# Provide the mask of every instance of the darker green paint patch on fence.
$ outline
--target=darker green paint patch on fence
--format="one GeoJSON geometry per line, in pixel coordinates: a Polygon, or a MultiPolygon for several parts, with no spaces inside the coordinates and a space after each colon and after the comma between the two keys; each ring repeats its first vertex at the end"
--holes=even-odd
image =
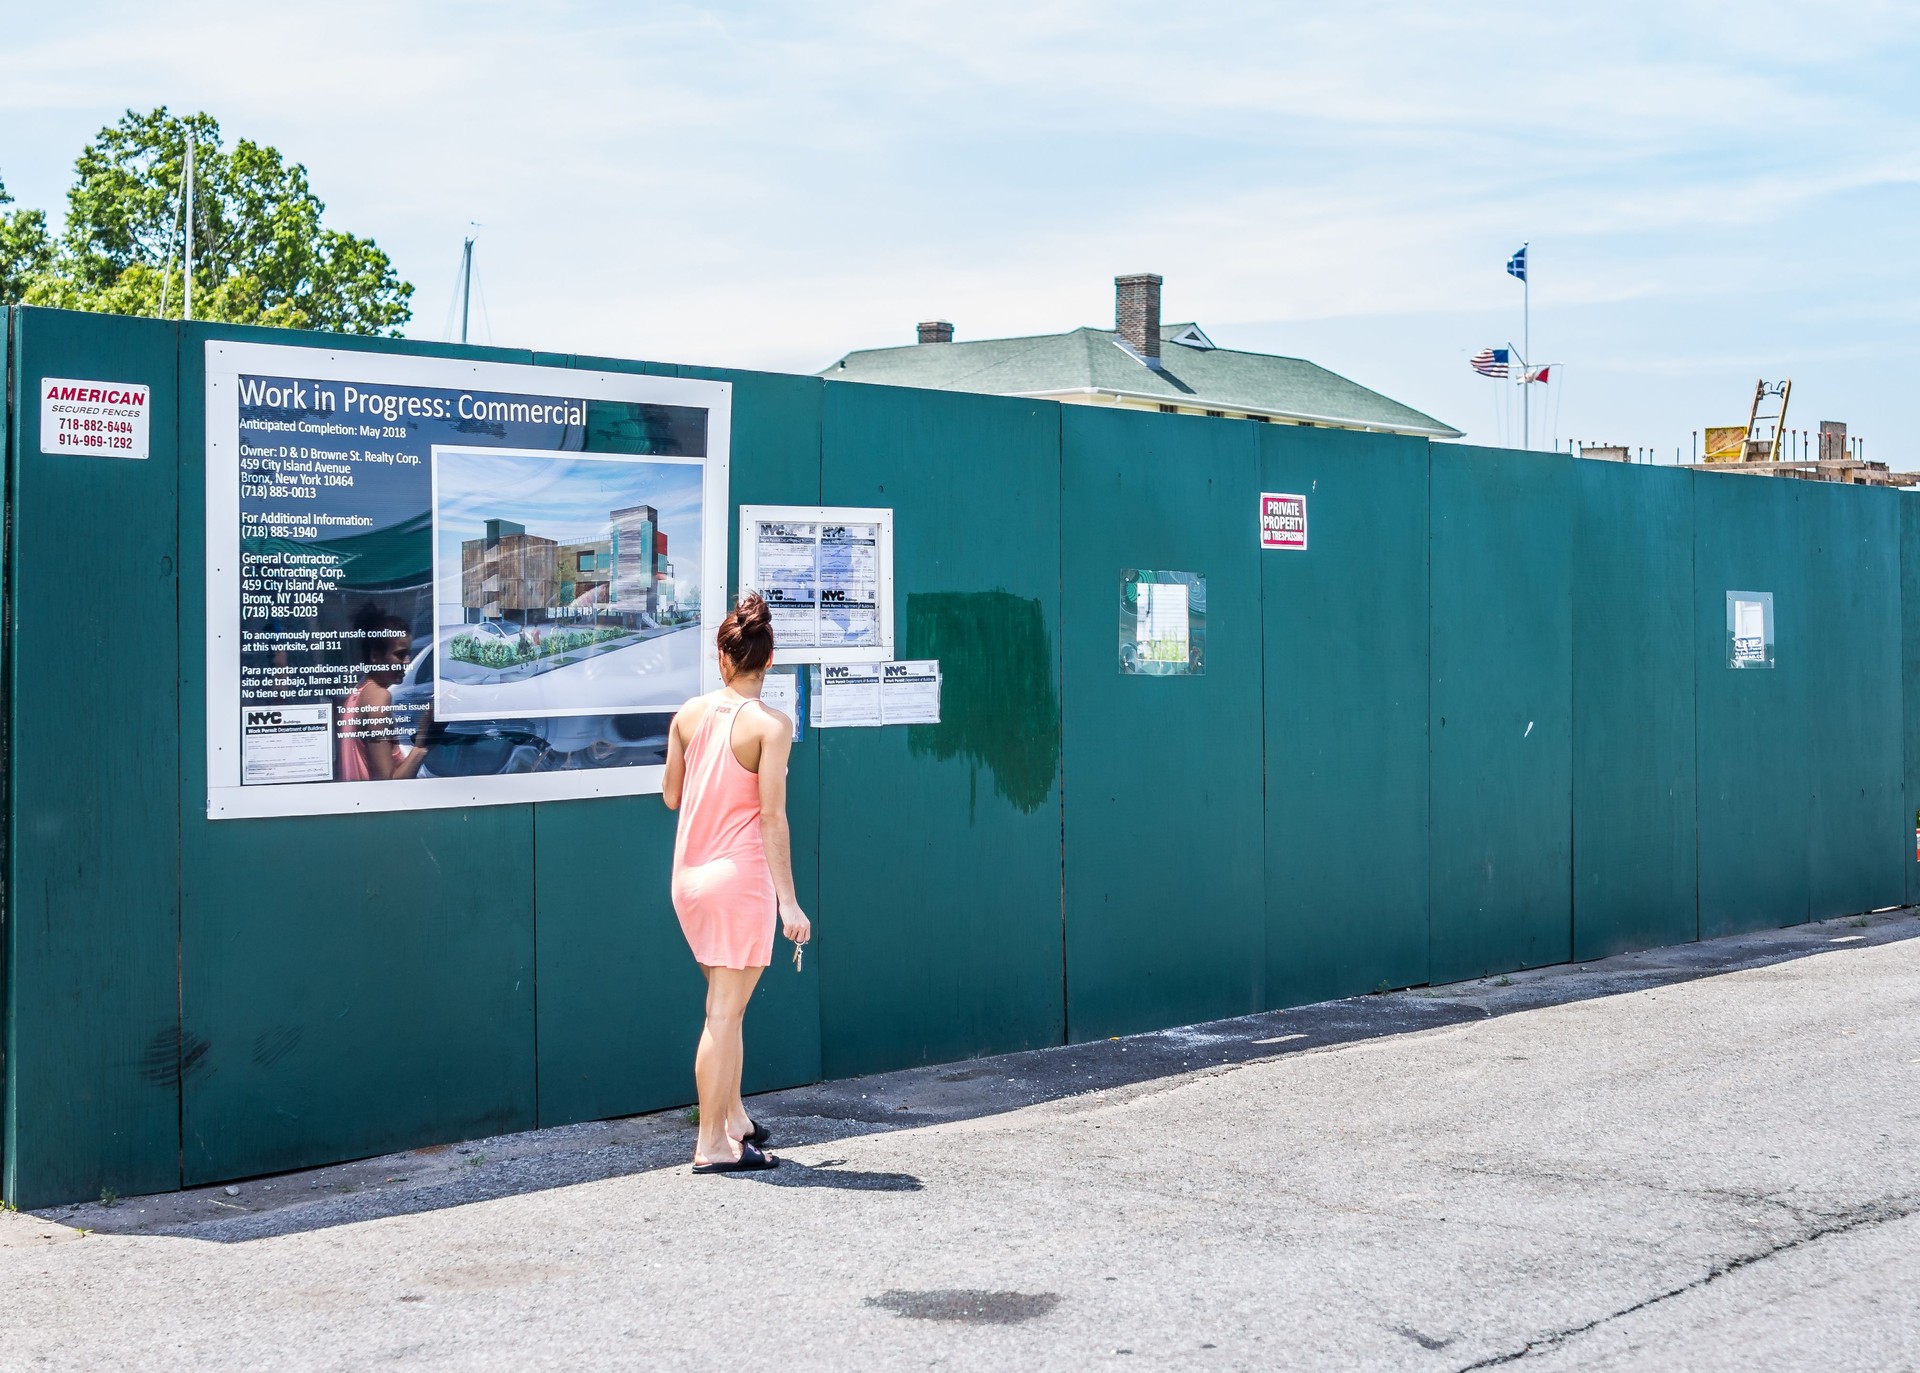
{"type": "Polygon", "coordinates": [[[1037,809],[1051,797],[1060,759],[1059,704],[1053,685],[1053,647],[1042,602],[997,591],[972,593],[908,593],[905,658],[938,660],[944,677],[941,723],[909,727],[909,751],[941,760],[963,757],[991,773],[995,792],[1026,814],[1037,809]]]}

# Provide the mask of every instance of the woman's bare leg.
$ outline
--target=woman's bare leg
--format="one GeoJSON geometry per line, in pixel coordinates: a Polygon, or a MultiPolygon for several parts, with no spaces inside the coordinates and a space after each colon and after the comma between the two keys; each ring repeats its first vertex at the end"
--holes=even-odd
{"type": "MultiPolygon", "coordinates": [[[[735,1069],[726,1117],[726,1131],[730,1139],[737,1141],[744,1139],[754,1128],[753,1123],[744,1110],[740,1092],[740,1081],[743,1070],[743,1037],[742,1050],[735,1069]]],[[[706,965],[698,965],[709,984],[708,1000],[711,1005],[712,994],[712,976],[714,969],[706,965]]],[[[698,1070],[696,1066],[696,1077],[698,1082],[698,1070]]]]}
{"type": "Polygon", "coordinates": [[[741,1140],[753,1130],[753,1124],[744,1108],[741,1092],[744,1063],[743,1017],[745,1009],[764,969],[752,968],[743,970],[726,970],[745,980],[745,987],[740,998],[741,1019],[735,1022],[727,1115],[727,1132],[732,1140],[741,1140]]]}
{"type": "Polygon", "coordinates": [[[740,1157],[739,1140],[728,1132],[733,1116],[745,1117],[738,1097],[743,1058],[742,1025],[744,1010],[762,970],[705,967],[708,987],[705,1022],[696,1056],[695,1071],[700,1111],[700,1128],[693,1161],[700,1164],[735,1160],[740,1157]]]}
{"type": "MultiPolygon", "coordinates": [[[[745,1109],[742,1099],[741,1088],[744,1066],[744,1039],[743,1034],[737,1042],[737,1051],[733,1057],[727,1120],[727,1134],[734,1140],[743,1140],[754,1128],[754,1124],[745,1109]]],[[[748,970],[757,977],[761,969],[748,970]]]]}

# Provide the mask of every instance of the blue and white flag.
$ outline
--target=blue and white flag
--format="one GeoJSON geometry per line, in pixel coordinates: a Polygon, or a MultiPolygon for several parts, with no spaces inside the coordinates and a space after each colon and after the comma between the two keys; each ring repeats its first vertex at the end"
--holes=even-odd
{"type": "Polygon", "coordinates": [[[1513,253],[1506,265],[1506,271],[1510,274],[1523,282],[1527,281],[1527,267],[1528,245],[1524,245],[1513,253]]]}
{"type": "Polygon", "coordinates": [[[1470,364],[1476,372],[1484,376],[1503,378],[1509,376],[1510,354],[1508,349],[1487,348],[1470,357],[1470,364]]]}

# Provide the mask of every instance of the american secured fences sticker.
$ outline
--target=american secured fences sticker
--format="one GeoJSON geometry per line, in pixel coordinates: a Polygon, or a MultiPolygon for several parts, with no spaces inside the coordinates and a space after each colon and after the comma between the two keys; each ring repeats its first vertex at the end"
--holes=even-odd
{"type": "Polygon", "coordinates": [[[79,454],[145,460],[149,455],[150,388],[143,384],[52,378],[44,378],[40,384],[41,404],[40,451],[44,454],[79,454]]]}

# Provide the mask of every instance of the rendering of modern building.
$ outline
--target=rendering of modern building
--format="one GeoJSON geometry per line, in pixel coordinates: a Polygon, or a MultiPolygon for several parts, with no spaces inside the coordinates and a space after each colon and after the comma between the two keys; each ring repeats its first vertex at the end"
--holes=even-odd
{"type": "Polygon", "coordinates": [[[606,604],[610,599],[614,560],[612,539],[608,538],[560,544],[557,558],[558,601],[559,605],[579,608],[606,604]]]}
{"type": "Polygon", "coordinates": [[[557,544],[552,539],[528,534],[522,525],[505,519],[489,519],[485,524],[485,537],[462,542],[462,603],[469,623],[492,618],[537,623],[556,605],[557,544]]]}
{"type": "Polygon", "coordinates": [[[671,580],[667,535],[659,528],[656,508],[644,505],[608,512],[609,537],[561,540],[528,533],[520,523],[500,518],[486,520],[484,537],[461,542],[461,594],[465,621],[472,623],[493,619],[529,624],[584,612],[622,616],[657,615],[661,607],[661,582],[671,580]]]}
{"type": "Polygon", "coordinates": [[[920,323],[917,345],[853,351],[819,374],[827,379],[1043,398],[1066,402],[1264,422],[1349,429],[1445,439],[1461,438],[1463,431],[1305,360],[1218,348],[1195,323],[1161,324],[1161,276],[1141,274],[1116,277],[1116,321],[1114,329],[1081,328],[1060,334],[963,342],[953,342],[954,326],[945,320],[920,323]]]}
{"type": "Polygon", "coordinates": [[[666,537],[659,529],[656,509],[642,505],[610,512],[613,567],[612,602],[616,608],[640,607],[649,613],[657,613],[659,568],[666,551],[666,537]]]}

